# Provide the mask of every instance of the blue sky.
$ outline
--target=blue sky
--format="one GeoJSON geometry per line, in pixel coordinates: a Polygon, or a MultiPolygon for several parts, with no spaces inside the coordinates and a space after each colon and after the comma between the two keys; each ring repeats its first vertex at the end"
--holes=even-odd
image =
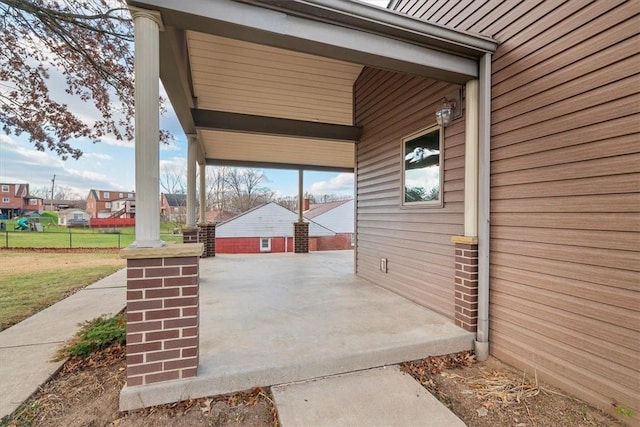
{"type": "MultiPolygon", "coordinates": [[[[31,188],[51,188],[51,179],[56,176],[55,185],[69,188],[84,199],[87,195],[90,189],[97,189],[130,191],[135,189],[134,158],[134,143],[105,138],[101,142],[96,144],[83,140],[72,141],[72,145],[83,150],[84,154],[79,160],[70,159],[63,162],[55,153],[48,151],[41,152],[36,150],[25,134],[20,136],[0,134],[0,183],[28,183],[31,188]]],[[[169,104],[168,111],[161,119],[161,127],[172,132],[176,138],[173,144],[162,146],[160,151],[161,169],[186,171],[186,138],[169,104]]],[[[353,174],[304,171],[304,190],[316,195],[325,194],[335,194],[341,196],[353,196],[353,174]]],[[[277,170],[264,170],[267,179],[264,185],[275,191],[277,196],[297,195],[297,171],[277,170]]],[[[61,101],[69,105],[70,109],[89,121],[96,115],[87,104],[64,95],[61,79],[53,71],[50,86],[52,92],[59,92],[61,101]]],[[[389,0],[363,0],[376,6],[385,7],[389,0]]]]}
{"type": "MultiPolygon", "coordinates": [[[[134,161],[134,142],[117,141],[106,137],[102,142],[94,144],[88,141],[74,140],[71,145],[82,149],[85,154],[78,160],[70,159],[63,161],[55,153],[48,151],[43,152],[37,151],[24,134],[20,136],[0,134],[0,181],[4,183],[28,183],[32,189],[44,187],[50,188],[53,175],[56,175],[55,186],[69,187],[82,198],[86,197],[90,189],[98,189],[132,191],[135,186],[134,161]]],[[[160,155],[161,161],[161,170],[182,171],[186,174],[186,139],[171,108],[168,113],[161,118],[161,127],[170,130],[176,139],[171,145],[161,145],[160,155]]],[[[353,174],[345,174],[305,171],[304,182],[305,191],[315,194],[334,194],[342,196],[353,195],[353,174]]],[[[297,171],[279,170],[264,170],[267,179],[264,185],[275,191],[277,196],[297,195],[297,171]]],[[[65,100],[73,108],[86,114],[87,106],[77,101],[65,100]]]]}

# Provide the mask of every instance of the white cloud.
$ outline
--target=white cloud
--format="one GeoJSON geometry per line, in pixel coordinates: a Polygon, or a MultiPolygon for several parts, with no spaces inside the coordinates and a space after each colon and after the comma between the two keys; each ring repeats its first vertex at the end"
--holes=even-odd
{"type": "Polygon", "coordinates": [[[89,153],[85,152],[82,157],[87,158],[92,158],[100,160],[112,160],[113,158],[111,155],[103,153],[92,153],[94,152],[89,153]]]}
{"type": "Polygon", "coordinates": [[[160,173],[182,174],[186,173],[186,158],[182,157],[172,157],[174,158],[160,160],[160,173]]]}
{"type": "Polygon", "coordinates": [[[329,179],[330,180],[319,181],[312,183],[309,188],[309,192],[313,194],[343,193],[347,192],[352,193],[354,186],[353,173],[341,173],[329,179]]]}

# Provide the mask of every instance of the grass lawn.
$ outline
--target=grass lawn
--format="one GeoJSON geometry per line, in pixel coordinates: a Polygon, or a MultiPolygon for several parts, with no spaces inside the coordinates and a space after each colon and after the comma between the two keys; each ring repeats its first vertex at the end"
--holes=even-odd
{"type": "Polygon", "coordinates": [[[126,266],[126,261],[120,258],[117,251],[87,252],[80,253],[28,252],[21,251],[3,250],[0,254],[0,331],[30,316],[62,299],[76,290],[86,286],[126,266]]]}
{"type": "MultiPolygon", "coordinates": [[[[115,229],[75,228],[68,228],[56,225],[44,225],[43,232],[19,231],[14,231],[15,220],[6,221],[7,231],[0,233],[0,247],[11,248],[121,248],[129,246],[135,239],[135,232],[134,227],[127,227],[115,229]]],[[[165,241],[182,241],[182,236],[172,234],[173,224],[163,223],[161,227],[161,239],[165,241]]]]}

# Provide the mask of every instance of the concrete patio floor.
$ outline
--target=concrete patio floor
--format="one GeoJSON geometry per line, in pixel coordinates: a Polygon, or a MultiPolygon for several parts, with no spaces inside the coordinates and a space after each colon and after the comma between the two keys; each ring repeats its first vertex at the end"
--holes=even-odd
{"type": "Polygon", "coordinates": [[[448,319],[354,275],[352,250],[297,254],[218,255],[214,258],[202,259],[200,265],[200,349],[198,377],[124,389],[120,397],[121,411],[191,398],[230,393],[258,386],[271,386],[394,364],[415,359],[472,349],[474,335],[457,327],[448,319]]]}

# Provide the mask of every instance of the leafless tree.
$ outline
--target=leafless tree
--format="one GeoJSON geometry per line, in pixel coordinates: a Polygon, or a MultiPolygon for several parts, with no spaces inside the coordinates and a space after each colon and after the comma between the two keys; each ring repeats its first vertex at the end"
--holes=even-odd
{"type": "MultiPolygon", "coordinates": [[[[81,157],[82,151],[69,143],[75,139],[86,139],[96,142],[109,135],[119,140],[133,140],[134,95],[133,78],[132,22],[124,0],[0,0],[0,122],[5,133],[19,135],[25,133],[39,151],[47,149],[55,152],[63,159],[81,157]],[[56,99],[56,95],[93,104],[101,117],[93,121],[85,119],[72,110],[66,102],[56,99]],[[53,94],[49,86],[60,86],[60,83],[50,81],[52,76],[63,81],[64,94],[53,94]]],[[[161,131],[160,140],[167,141],[171,137],[166,131],[161,131]]]]}
{"type": "Polygon", "coordinates": [[[270,189],[261,185],[266,181],[266,177],[263,172],[257,169],[246,169],[230,168],[226,176],[225,182],[228,187],[231,194],[230,204],[233,209],[239,212],[243,212],[270,201],[273,200],[274,194],[270,189]]]}

